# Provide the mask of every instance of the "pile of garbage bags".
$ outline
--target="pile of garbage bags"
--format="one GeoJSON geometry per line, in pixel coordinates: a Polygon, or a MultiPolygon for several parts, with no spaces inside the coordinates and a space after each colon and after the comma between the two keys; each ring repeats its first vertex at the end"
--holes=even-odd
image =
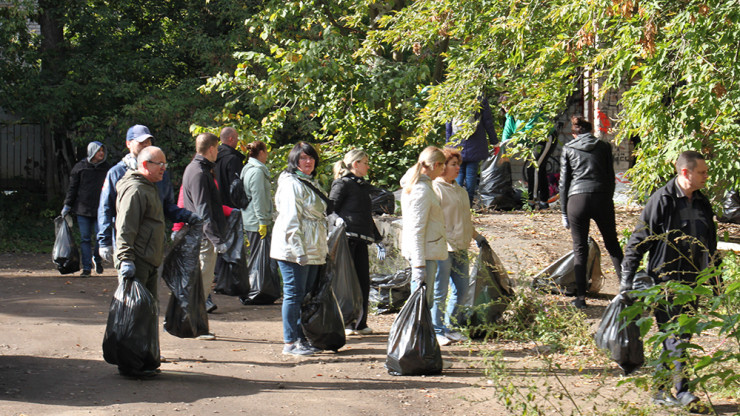
{"type": "MultiPolygon", "coordinates": [[[[574,259],[574,252],[571,251],[549,265],[541,271],[533,278],[532,287],[536,289],[542,289],[547,290],[555,294],[564,294],[570,296],[575,295],[577,287],[575,278],[574,259]]],[[[593,294],[598,293],[603,285],[604,279],[601,269],[601,253],[597,243],[590,236],[588,239],[588,247],[589,251],[587,263],[587,270],[588,292],[593,294]]]]}
{"type": "Polygon", "coordinates": [[[370,275],[370,282],[369,303],[376,306],[376,314],[394,313],[400,311],[404,304],[411,294],[410,286],[411,276],[411,269],[407,268],[388,275],[376,274],[370,275]]]}

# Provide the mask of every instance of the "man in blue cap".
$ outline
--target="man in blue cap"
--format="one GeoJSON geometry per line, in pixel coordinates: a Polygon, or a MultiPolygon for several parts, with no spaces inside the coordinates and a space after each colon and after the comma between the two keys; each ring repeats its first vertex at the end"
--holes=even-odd
{"type": "MultiPolygon", "coordinates": [[[[113,261],[114,246],[113,242],[116,208],[116,184],[128,170],[137,170],[137,157],[140,151],[152,144],[153,137],[147,127],[143,125],[135,125],[128,129],[126,137],[126,145],[131,152],[108,171],[102,188],[98,210],[98,233],[97,237],[100,257],[108,261],[113,261]]],[[[168,170],[166,170],[161,181],[156,183],[163,206],[164,216],[172,222],[185,222],[191,224],[202,220],[198,215],[177,206],[168,170]]]]}

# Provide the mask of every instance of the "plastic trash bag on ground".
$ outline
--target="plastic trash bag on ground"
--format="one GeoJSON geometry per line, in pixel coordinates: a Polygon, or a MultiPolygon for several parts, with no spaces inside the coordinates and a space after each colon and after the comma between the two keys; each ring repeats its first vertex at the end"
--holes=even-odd
{"type": "Polygon", "coordinates": [[[275,261],[270,258],[270,250],[271,240],[269,234],[265,238],[259,239],[255,246],[251,247],[251,251],[248,266],[250,291],[246,297],[240,297],[240,301],[245,305],[254,304],[272,304],[281,296],[282,290],[280,276],[275,261]]]}
{"type": "Polygon", "coordinates": [[[67,274],[74,273],[80,270],[80,256],[78,247],[75,243],[71,227],[71,217],[67,216],[66,218],[59,216],[54,220],[55,228],[55,240],[52,255],[52,260],[61,274],[67,274]]]}
{"type": "Polygon", "coordinates": [[[410,295],[411,268],[407,268],[388,275],[374,274],[370,276],[370,282],[369,303],[376,306],[376,314],[392,313],[399,312],[410,295]]]}
{"type": "Polygon", "coordinates": [[[200,268],[199,255],[202,236],[202,225],[194,226],[185,225],[176,238],[173,248],[167,255],[164,261],[162,271],[162,277],[169,288],[171,293],[164,319],[164,329],[172,335],[182,338],[192,338],[208,333],[208,318],[205,305],[205,297],[200,268]]]}
{"type": "Polygon", "coordinates": [[[153,370],[160,366],[160,356],[158,330],[158,309],[156,301],[148,290],[138,281],[134,279],[126,279],[121,281],[115,293],[111,303],[103,343],[103,353],[105,361],[124,369],[140,371],[153,370]]]}
{"type": "Polygon", "coordinates": [[[736,190],[731,190],[726,193],[723,202],[723,214],[717,218],[722,222],[740,224],[740,193],[736,190]]]}
{"type": "Polygon", "coordinates": [[[322,266],[315,289],[307,294],[301,306],[301,326],[306,338],[312,346],[319,349],[336,351],[346,344],[345,326],[341,311],[332,290],[331,282],[322,266]]]}
{"type": "Polygon", "coordinates": [[[634,321],[626,323],[624,318],[620,318],[620,313],[633,303],[628,295],[620,294],[614,297],[605,310],[598,330],[595,335],[595,342],[598,347],[610,351],[611,358],[624,370],[626,376],[643,365],[644,361],[644,350],[639,328],[634,321]]]}
{"type": "Polygon", "coordinates": [[[230,215],[227,220],[227,231],[225,239],[228,249],[223,253],[219,254],[219,259],[214,272],[216,279],[216,285],[213,292],[231,296],[248,296],[250,290],[249,283],[249,271],[247,265],[248,254],[244,240],[244,234],[242,224],[242,216],[238,214],[236,215],[230,215]]]}
{"type": "Polygon", "coordinates": [[[483,330],[486,324],[494,323],[500,318],[510,303],[513,292],[510,279],[504,265],[488,243],[484,243],[480,248],[480,252],[470,274],[470,284],[466,296],[462,299],[460,312],[457,318],[458,324],[470,328],[470,337],[479,337],[484,335],[483,330]]]}
{"type": "Polygon", "coordinates": [[[480,195],[480,202],[483,207],[491,209],[502,210],[511,210],[520,209],[523,204],[523,200],[521,191],[515,190],[513,186],[511,167],[510,161],[503,157],[504,147],[501,147],[498,152],[494,151],[491,152],[488,159],[481,164],[481,173],[478,191],[480,195]]]}
{"type": "MultiPolygon", "coordinates": [[[[574,250],[566,254],[546,267],[533,278],[532,287],[538,289],[546,289],[556,294],[575,295],[577,289],[576,285],[574,265],[574,250]]],[[[601,253],[598,244],[589,236],[588,241],[589,252],[586,270],[587,270],[588,292],[594,294],[599,292],[603,284],[604,278],[601,269],[601,253]]]]}
{"type": "Polygon", "coordinates": [[[375,215],[379,215],[386,214],[393,215],[396,208],[394,193],[384,189],[373,186],[369,193],[371,198],[372,208],[372,213],[375,215]]]}
{"type": "Polygon", "coordinates": [[[387,349],[386,367],[390,375],[432,375],[441,373],[443,364],[439,345],[437,341],[432,323],[431,314],[426,301],[426,285],[422,284],[413,292],[405,305],[399,313],[393,323],[389,333],[387,349]]]}
{"type": "Polygon", "coordinates": [[[347,237],[345,233],[345,225],[340,225],[332,228],[328,237],[328,256],[326,266],[326,271],[327,277],[331,282],[332,289],[339,305],[344,321],[345,327],[357,321],[363,312],[363,301],[361,289],[352,257],[350,251],[347,237]]]}

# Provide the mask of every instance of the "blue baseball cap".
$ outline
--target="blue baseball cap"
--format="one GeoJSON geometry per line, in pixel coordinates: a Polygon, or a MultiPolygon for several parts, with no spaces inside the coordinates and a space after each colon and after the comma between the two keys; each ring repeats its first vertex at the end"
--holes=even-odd
{"type": "Polygon", "coordinates": [[[153,137],[149,130],[146,126],[137,124],[133,126],[128,129],[126,137],[126,141],[135,140],[140,143],[148,139],[152,139],[153,137]]]}

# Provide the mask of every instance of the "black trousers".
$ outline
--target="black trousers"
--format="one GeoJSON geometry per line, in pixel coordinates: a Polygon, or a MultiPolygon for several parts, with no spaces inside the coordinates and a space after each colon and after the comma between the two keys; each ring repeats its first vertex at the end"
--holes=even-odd
{"type": "Polygon", "coordinates": [[[550,137],[549,139],[535,144],[534,155],[535,160],[537,160],[538,168],[535,168],[534,164],[529,164],[526,169],[528,193],[531,200],[535,200],[546,203],[549,199],[549,183],[547,177],[547,168],[546,170],[547,161],[556,147],[556,143],[554,143],[550,137]]]}
{"type": "Polygon", "coordinates": [[[577,296],[586,296],[587,284],[588,238],[591,218],[595,221],[603,238],[605,246],[610,256],[618,277],[621,277],[621,265],[623,254],[617,238],[614,205],[611,195],[606,193],[585,193],[573,195],[568,198],[567,214],[570,225],[574,254],[574,266],[577,288],[577,296]]]}
{"type": "Polygon", "coordinates": [[[367,327],[367,319],[369,308],[369,292],[370,288],[369,281],[369,270],[368,243],[363,240],[355,238],[349,238],[348,241],[350,253],[352,257],[357,274],[362,294],[363,302],[363,310],[353,329],[360,330],[367,327]]]}
{"type": "MultiPolygon", "coordinates": [[[[685,333],[675,337],[667,338],[663,343],[664,352],[668,354],[669,357],[674,358],[672,372],[667,363],[662,363],[658,369],[658,381],[657,385],[659,389],[669,391],[669,379],[671,374],[674,381],[677,397],[684,393],[689,392],[689,380],[685,371],[687,354],[685,348],[679,346],[680,344],[689,342],[692,337],[690,333],[685,333]]],[[[659,328],[664,324],[672,321],[678,316],[692,309],[696,308],[696,302],[685,305],[672,305],[668,307],[661,306],[655,309],[655,319],[659,328]]]]}

